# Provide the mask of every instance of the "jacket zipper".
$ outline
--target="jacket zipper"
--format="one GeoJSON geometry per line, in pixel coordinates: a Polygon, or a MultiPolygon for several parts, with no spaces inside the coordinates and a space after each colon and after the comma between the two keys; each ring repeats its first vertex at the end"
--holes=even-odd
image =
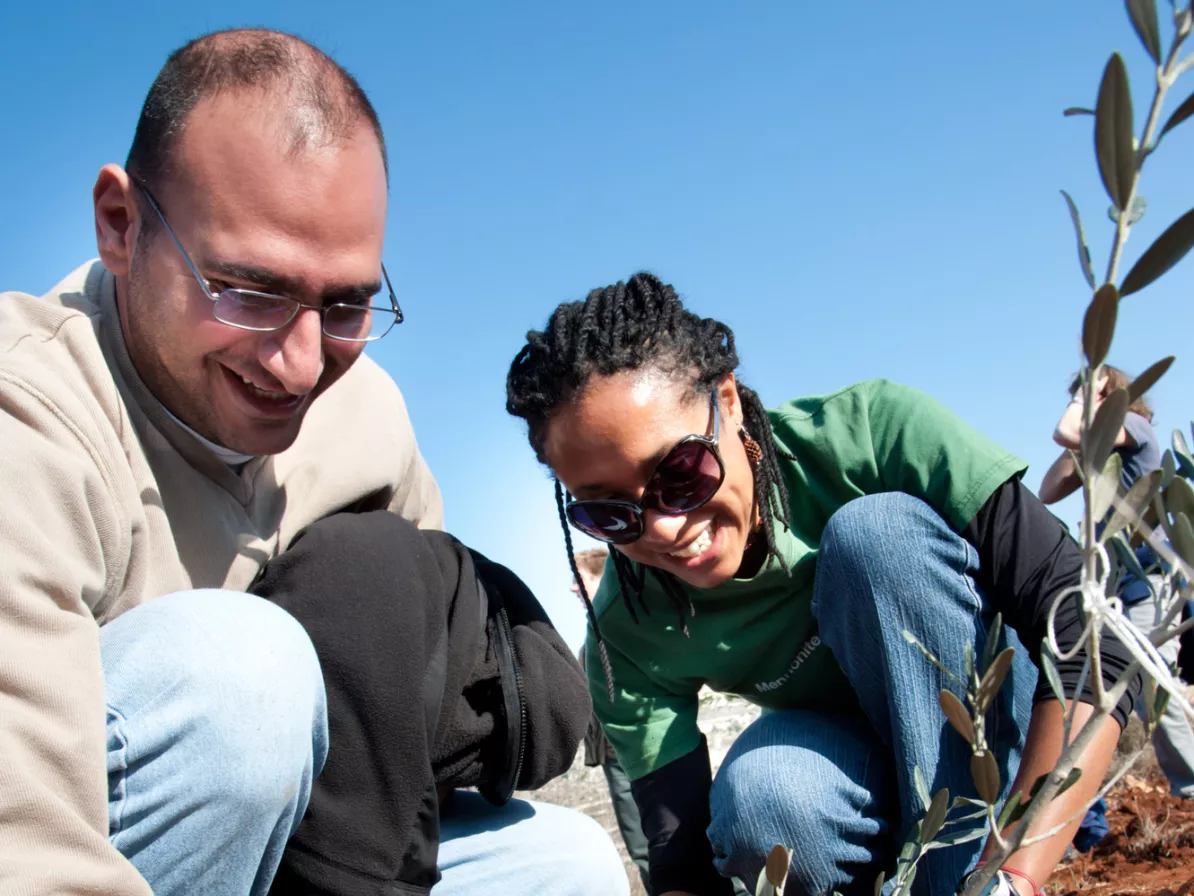
{"type": "Polygon", "coordinates": [[[504,795],[506,801],[513,797],[524,761],[528,720],[521,673],[518,667],[508,615],[504,606],[498,610],[499,623],[503,632],[503,637],[510,659],[516,688],[519,710],[518,746],[513,775],[508,793],[504,795]]]}

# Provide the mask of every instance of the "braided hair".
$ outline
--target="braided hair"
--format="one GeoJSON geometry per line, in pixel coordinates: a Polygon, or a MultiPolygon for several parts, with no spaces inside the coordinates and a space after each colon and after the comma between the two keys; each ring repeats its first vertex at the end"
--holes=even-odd
{"type": "MultiPolygon", "coordinates": [[[[721,322],[687,311],[673,287],[646,272],[636,274],[627,281],[591,291],[583,302],[561,303],[552,313],[543,331],[529,331],[526,344],[513,359],[507,378],[507,412],[527,421],[529,441],[540,462],[547,464],[544,452],[547,424],[555,410],[573,401],[591,379],[650,367],[671,375],[696,376],[691,384],[694,395],[708,392],[723,376],[735,370],[739,363],[732,330],[721,322]]],[[[785,452],[777,448],[765,410],[756,393],[738,381],[737,388],[744,414],[743,436],[749,433],[758,444],[762,454],[754,468],[754,497],[768,556],[787,569],[775,543],[775,522],[789,526],[788,496],[777,458],[785,452]]],[[[591,600],[578,571],[565,507],[569,496],[556,479],[555,495],[569,560],[590,625],[597,640],[611,701],[613,697],[612,673],[591,600]]],[[[617,550],[611,552],[621,596],[634,622],[639,621],[636,606],[649,614],[644,598],[646,567],[638,567],[617,550]]],[[[685,611],[694,616],[690,599],[672,575],[652,567],[651,571],[678,612],[682,630],[687,634],[685,611]]]]}

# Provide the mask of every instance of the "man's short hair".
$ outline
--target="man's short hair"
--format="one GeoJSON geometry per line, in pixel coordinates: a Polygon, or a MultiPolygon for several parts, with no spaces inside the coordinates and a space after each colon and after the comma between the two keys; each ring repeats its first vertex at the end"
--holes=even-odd
{"type": "Polygon", "coordinates": [[[600,576],[603,571],[608,553],[605,548],[592,548],[576,553],[575,558],[578,569],[594,576],[600,576]]]}
{"type": "Polygon", "coordinates": [[[335,144],[348,138],[363,121],[369,125],[377,139],[388,176],[384,135],[376,112],[357,80],[321,50],[293,35],[262,29],[233,29],[209,33],[172,52],[151,86],[144,102],[125,167],[151,186],[157,184],[169,171],[172,152],[191,112],[201,101],[225,91],[253,89],[273,91],[285,102],[291,151],[335,144]]]}

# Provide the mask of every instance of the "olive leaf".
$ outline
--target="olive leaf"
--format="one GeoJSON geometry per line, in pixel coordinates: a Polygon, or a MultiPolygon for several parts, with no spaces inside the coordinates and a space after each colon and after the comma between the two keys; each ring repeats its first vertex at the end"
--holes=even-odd
{"type": "Polygon", "coordinates": [[[778,844],[773,848],[766,861],[765,868],[765,877],[778,892],[783,886],[789,870],[791,858],[791,851],[782,845],[778,844]]]}
{"type": "Polygon", "coordinates": [[[1161,65],[1162,53],[1158,21],[1156,8],[1154,0],[1127,0],[1126,6],[1133,26],[1149,54],[1157,65],[1161,65]]]}
{"type": "Polygon", "coordinates": [[[1026,805],[1022,807],[1022,796],[1021,792],[1017,791],[1006,801],[997,819],[996,824],[997,829],[1002,831],[1006,826],[1022,817],[1027,808],[1026,805]]]}
{"type": "Polygon", "coordinates": [[[934,795],[930,806],[921,822],[921,840],[926,843],[933,840],[943,825],[949,808],[949,793],[948,789],[943,788],[934,795]]]}
{"type": "MultiPolygon", "coordinates": [[[[998,818],[997,827],[1001,829],[1019,820],[1026,812],[1031,802],[1037,795],[1048,780],[1049,774],[1044,774],[1037,777],[1030,790],[1028,797],[1024,797],[1022,792],[1018,791],[1007,800],[998,818]]],[[[1074,768],[1062,782],[1053,798],[1055,799],[1073,786],[1081,777],[1081,768],[1074,768]]]]}
{"type": "Polygon", "coordinates": [[[1123,389],[1116,389],[1100,405],[1088,433],[1083,459],[1086,465],[1088,477],[1092,477],[1102,470],[1110,455],[1125,420],[1129,404],[1127,391],[1123,389]]]}
{"type": "Polygon", "coordinates": [[[1183,513],[1189,518],[1194,519],[1194,489],[1188,481],[1182,478],[1175,478],[1168,488],[1164,491],[1164,502],[1166,510],[1172,514],[1183,513]]]}
{"type": "Polygon", "coordinates": [[[1085,314],[1082,335],[1083,350],[1091,367],[1098,367],[1107,356],[1115,330],[1118,309],[1119,293],[1114,284],[1106,284],[1097,290],[1085,314]]]}
{"type": "Polygon", "coordinates": [[[1165,134],[1189,118],[1194,114],[1194,94],[1191,94],[1173,113],[1166,122],[1159,133],[1155,143],[1158,143],[1165,134]]]}
{"type": "Polygon", "coordinates": [[[1061,192],[1067,204],[1077,238],[1079,260],[1085,278],[1092,289],[1096,288],[1096,281],[1090,253],[1078,209],[1070,195],[1063,189],[1061,192]]]}
{"type": "Polygon", "coordinates": [[[1082,768],[1074,767],[1061,784],[1054,797],[1055,798],[1060,796],[1073,786],[1082,777],[1082,768]]]}
{"type": "Polygon", "coordinates": [[[1129,404],[1134,403],[1146,393],[1167,371],[1174,360],[1174,356],[1168,356],[1152,365],[1132,381],[1128,388],[1129,404]]]}
{"type": "Polygon", "coordinates": [[[952,831],[937,836],[934,842],[926,845],[926,850],[931,849],[948,847],[975,840],[986,835],[986,828],[980,827],[952,831]]]}
{"type": "Polygon", "coordinates": [[[1095,119],[1095,150],[1101,177],[1109,196],[1116,207],[1123,210],[1132,191],[1136,169],[1133,133],[1133,113],[1126,69],[1119,53],[1113,53],[1105,67],[1099,90],[1095,119]]]}
{"type": "Polygon", "coordinates": [[[1109,542],[1113,547],[1119,559],[1126,571],[1132,574],[1147,586],[1151,594],[1154,590],[1153,586],[1135,555],[1134,551],[1123,537],[1113,537],[1109,542]]]}
{"type": "Polygon", "coordinates": [[[1124,279],[1120,291],[1120,295],[1128,295],[1144,288],[1176,265],[1194,246],[1194,208],[1180,218],[1155,240],[1141,256],[1124,279]]]}
{"type": "Polygon", "coordinates": [[[931,799],[923,773],[918,764],[913,770],[913,775],[914,787],[926,810],[928,809],[931,803],[931,799]]]}
{"type": "Polygon", "coordinates": [[[973,745],[976,739],[976,733],[972,721],[961,700],[952,692],[947,689],[942,689],[939,694],[939,705],[950,724],[967,742],[973,745]]]}
{"type": "Polygon", "coordinates": [[[998,799],[1000,788],[1000,775],[998,766],[992,754],[985,750],[973,754],[971,758],[971,775],[980,797],[989,805],[993,805],[998,799]]]}
{"type": "Polygon", "coordinates": [[[1174,520],[1170,533],[1171,542],[1174,549],[1186,564],[1194,566],[1194,527],[1186,513],[1180,511],[1173,514],[1174,520]]]}
{"type": "Polygon", "coordinates": [[[1176,464],[1174,458],[1173,453],[1170,449],[1166,449],[1162,456],[1161,469],[1163,476],[1161,483],[1161,488],[1167,488],[1174,478],[1176,474],[1176,464]]]}
{"type": "Polygon", "coordinates": [[[1116,453],[1112,453],[1107,459],[1100,473],[1091,482],[1090,498],[1091,514],[1095,520],[1102,520],[1110,509],[1114,498],[1118,491],[1122,474],[1122,457],[1116,453]]]}
{"type": "Polygon", "coordinates": [[[985,641],[982,660],[982,667],[984,672],[990,668],[992,663],[995,659],[1002,630],[1002,620],[1001,613],[996,613],[989,630],[985,641]]]}
{"type": "Polygon", "coordinates": [[[977,712],[985,712],[997,693],[1011,667],[1015,652],[1015,648],[1009,646],[1002,651],[992,663],[983,678],[976,694],[975,707],[977,712]]]}
{"type": "MultiPolygon", "coordinates": [[[[1138,479],[1128,491],[1123,500],[1127,507],[1126,512],[1123,507],[1117,507],[1112,517],[1105,527],[1099,539],[1101,543],[1105,543],[1125,527],[1134,524],[1142,515],[1161,487],[1164,474],[1161,469],[1156,469],[1138,479]]],[[[1112,455],[1113,459],[1119,455],[1112,455]]]]}
{"type": "Polygon", "coordinates": [[[1043,646],[1040,655],[1040,666],[1044,672],[1055,698],[1064,705],[1066,699],[1063,685],[1052,654],[1043,646]]]}
{"type": "Polygon", "coordinates": [[[1173,434],[1172,445],[1178,472],[1184,477],[1194,478],[1194,460],[1180,430],[1175,430],[1173,434]]]}

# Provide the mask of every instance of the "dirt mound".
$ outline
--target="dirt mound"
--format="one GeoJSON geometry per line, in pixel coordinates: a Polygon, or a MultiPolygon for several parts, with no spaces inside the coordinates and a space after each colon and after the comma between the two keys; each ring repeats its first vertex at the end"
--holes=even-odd
{"type": "Polygon", "coordinates": [[[1060,864],[1046,890],[1055,896],[1194,896],[1194,801],[1170,796],[1166,779],[1151,762],[1142,778],[1129,774],[1107,798],[1110,834],[1087,855],[1078,854],[1060,864]]]}

